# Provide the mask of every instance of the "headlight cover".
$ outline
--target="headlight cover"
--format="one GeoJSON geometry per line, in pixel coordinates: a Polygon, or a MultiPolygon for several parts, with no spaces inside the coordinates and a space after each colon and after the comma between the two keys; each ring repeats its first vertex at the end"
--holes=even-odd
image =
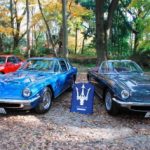
{"type": "Polygon", "coordinates": [[[3,70],[4,68],[4,66],[2,66],[1,65],[0,70],[3,70]]]}
{"type": "Polygon", "coordinates": [[[129,91],[126,90],[122,90],[121,95],[122,98],[125,99],[129,98],[130,94],[129,91]]]}
{"type": "Polygon", "coordinates": [[[25,88],[23,91],[23,96],[26,97],[27,97],[31,96],[31,90],[29,88],[25,88]]]}

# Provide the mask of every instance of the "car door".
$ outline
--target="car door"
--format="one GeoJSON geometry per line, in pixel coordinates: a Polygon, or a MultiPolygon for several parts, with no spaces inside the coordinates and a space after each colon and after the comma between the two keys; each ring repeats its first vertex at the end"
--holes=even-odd
{"type": "Polygon", "coordinates": [[[15,56],[13,56],[9,58],[9,62],[11,63],[11,71],[14,72],[19,68],[19,64],[18,61],[17,61],[15,56]]]}
{"type": "Polygon", "coordinates": [[[60,63],[61,71],[62,80],[63,88],[66,89],[69,87],[70,80],[71,80],[69,76],[69,69],[65,60],[60,60],[59,63],[60,63]]]}
{"type": "Polygon", "coordinates": [[[8,57],[7,60],[5,71],[5,73],[13,72],[14,68],[13,70],[14,66],[14,62],[12,57],[8,57]]]}
{"type": "Polygon", "coordinates": [[[66,88],[65,83],[66,85],[66,77],[65,73],[66,71],[65,66],[62,66],[65,64],[60,61],[56,61],[54,65],[55,80],[54,78],[55,82],[55,93],[56,97],[60,95],[66,88]]]}
{"type": "Polygon", "coordinates": [[[105,84],[105,79],[106,81],[105,74],[106,73],[108,72],[108,66],[107,62],[103,62],[97,71],[94,72],[93,80],[92,78],[91,81],[95,86],[95,90],[98,96],[102,98],[103,96],[104,89],[106,85],[105,84]]]}

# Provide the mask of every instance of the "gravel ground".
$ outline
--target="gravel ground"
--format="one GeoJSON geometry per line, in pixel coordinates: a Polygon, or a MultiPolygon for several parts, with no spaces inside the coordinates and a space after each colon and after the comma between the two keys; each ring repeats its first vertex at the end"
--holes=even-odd
{"type": "MultiPolygon", "coordinates": [[[[58,150],[56,149],[63,150],[72,149],[93,150],[97,149],[104,150],[141,150],[150,150],[150,119],[145,117],[141,114],[138,113],[124,112],[115,117],[110,116],[105,112],[103,103],[95,95],[94,107],[94,111],[93,115],[84,115],[77,113],[70,113],[70,106],[71,92],[68,91],[54,101],[52,106],[49,112],[43,115],[37,115],[30,112],[17,112],[10,114],[0,114],[0,150],[38,150],[58,150]]],[[[79,74],[77,81],[85,81],[85,74],[79,74]]]]}

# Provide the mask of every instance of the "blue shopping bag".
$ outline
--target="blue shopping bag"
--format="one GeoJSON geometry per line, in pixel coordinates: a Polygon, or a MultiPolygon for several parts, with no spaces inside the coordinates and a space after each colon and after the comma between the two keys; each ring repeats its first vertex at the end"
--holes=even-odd
{"type": "Polygon", "coordinates": [[[73,112],[78,112],[84,114],[91,114],[93,113],[93,109],[94,93],[94,86],[90,83],[78,83],[74,85],[72,95],[71,103],[71,107],[70,111],[73,112]]]}

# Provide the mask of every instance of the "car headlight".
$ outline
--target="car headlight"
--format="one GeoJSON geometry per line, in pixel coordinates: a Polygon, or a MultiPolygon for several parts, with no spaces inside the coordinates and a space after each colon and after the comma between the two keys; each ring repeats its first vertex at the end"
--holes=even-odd
{"type": "Polygon", "coordinates": [[[31,90],[29,88],[25,88],[23,91],[23,96],[25,97],[29,97],[31,94],[31,90]]]}
{"type": "Polygon", "coordinates": [[[3,70],[4,68],[4,66],[2,66],[1,65],[0,70],[3,70]]]}
{"type": "Polygon", "coordinates": [[[121,95],[121,96],[123,99],[127,99],[130,95],[130,93],[126,90],[122,90],[121,95]]]}

